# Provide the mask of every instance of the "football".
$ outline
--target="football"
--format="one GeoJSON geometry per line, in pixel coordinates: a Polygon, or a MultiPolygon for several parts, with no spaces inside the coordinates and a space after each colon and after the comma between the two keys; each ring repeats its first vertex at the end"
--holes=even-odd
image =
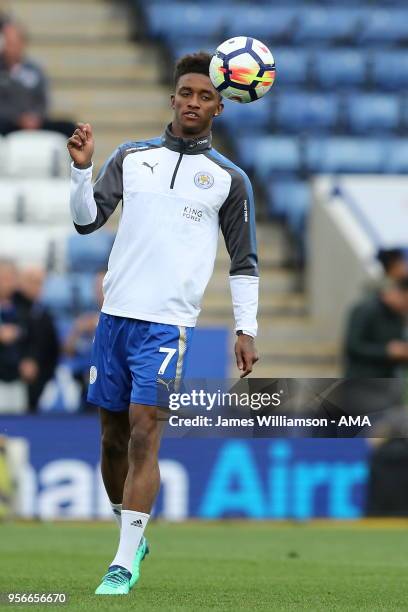
{"type": "Polygon", "coordinates": [[[273,85],[275,77],[275,62],[272,54],[265,44],[251,37],[239,36],[227,40],[217,47],[210,64],[210,79],[215,87],[223,97],[242,103],[247,103],[255,101],[265,95],[273,85]]]}

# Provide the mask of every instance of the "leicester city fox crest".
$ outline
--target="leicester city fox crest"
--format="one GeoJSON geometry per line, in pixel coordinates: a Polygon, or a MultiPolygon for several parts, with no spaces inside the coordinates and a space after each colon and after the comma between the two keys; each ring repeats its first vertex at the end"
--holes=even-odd
{"type": "Polygon", "coordinates": [[[213,186],[214,182],[214,177],[208,172],[199,172],[194,176],[194,181],[196,186],[202,189],[207,189],[213,186]]]}

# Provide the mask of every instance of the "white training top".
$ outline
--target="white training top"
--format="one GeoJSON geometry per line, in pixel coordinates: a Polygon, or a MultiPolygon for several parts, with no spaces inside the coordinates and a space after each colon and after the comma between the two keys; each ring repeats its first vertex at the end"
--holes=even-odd
{"type": "Polygon", "coordinates": [[[231,258],[230,282],[236,327],[255,337],[257,331],[258,281],[254,205],[251,183],[245,173],[211,147],[211,136],[191,140],[174,137],[169,127],[162,137],[142,142],[130,142],[120,145],[103,167],[93,187],[92,168],[78,169],[72,163],[71,184],[71,211],[75,227],[80,234],[92,233],[103,225],[121,200],[123,204],[122,216],[109,260],[108,271],[104,280],[104,300],[102,312],[113,315],[183,326],[195,326],[204,292],[213,271],[220,226],[231,258]]]}

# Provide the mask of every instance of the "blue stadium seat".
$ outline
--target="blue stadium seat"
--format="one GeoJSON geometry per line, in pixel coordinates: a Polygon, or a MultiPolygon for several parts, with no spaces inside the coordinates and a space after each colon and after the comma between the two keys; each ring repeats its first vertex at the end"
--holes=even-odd
{"type": "Polygon", "coordinates": [[[240,163],[246,169],[253,169],[258,179],[264,181],[268,179],[271,173],[289,174],[298,172],[301,167],[301,154],[298,139],[294,137],[295,138],[272,136],[257,137],[259,138],[248,137],[244,137],[237,140],[238,155],[240,163]]]}
{"type": "Polygon", "coordinates": [[[394,50],[382,50],[384,51],[372,53],[371,63],[372,67],[372,79],[375,86],[382,89],[400,91],[408,88],[408,55],[406,51],[394,50]]]}
{"type": "Polygon", "coordinates": [[[384,43],[392,44],[408,42],[408,8],[389,8],[375,8],[368,10],[366,16],[361,22],[361,27],[356,41],[360,44],[375,44],[384,43]]]}
{"type": "Polygon", "coordinates": [[[234,138],[234,134],[232,134],[235,149],[237,153],[237,163],[246,171],[250,171],[254,169],[254,154],[255,150],[258,145],[259,141],[262,137],[258,136],[251,135],[240,137],[234,138]]]}
{"type": "Polygon", "coordinates": [[[337,96],[333,94],[325,94],[301,92],[289,92],[278,95],[274,114],[275,124],[279,129],[291,132],[308,132],[330,130],[336,126],[338,120],[339,110],[339,102],[337,96]]]}
{"type": "Polygon", "coordinates": [[[285,219],[295,234],[303,231],[305,219],[310,209],[311,201],[310,189],[307,182],[292,178],[293,179],[274,180],[273,176],[267,188],[267,201],[268,211],[271,217],[285,219]]]}
{"type": "Polygon", "coordinates": [[[217,43],[211,40],[205,39],[201,40],[198,45],[197,39],[190,40],[188,39],[183,39],[182,41],[178,40],[174,41],[170,39],[167,43],[172,55],[175,60],[187,54],[194,53],[198,51],[205,51],[211,54],[214,54],[217,44],[217,43]]]}
{"type": "Polygon", "coordinates": [[[74,234],[68,238],[67,245],[67,263],[68,269],[72,272],[81,272],[94,273],[106,269],[108,260],[114,237],[112,233],[106,230],[100,230],[96,232],[88,235],[74,234]]]}
{"type": "MultiPolygon", "coordinates": [[[[338,6],[339,4],[339,0],[320,0],[320,4],[330,7],[338,6]]],[[[354,8],[356,4],[356,0],[342,0],[342,5],[353,6],[354,8]]],[[[395,0],[394,0],[390,0],[388,1],[395,2],[395,0]]]]}
{"type": "Polygon", "coordinates": [[[68,275],[49,274],[46,278],[43,289],[42,302],[49,307],[54,315],[58,317],[66,315],[72,310],[73,300],[72,286],[68,275]]]}
{"type": "Polygon", "coordinates": [[[71,274],[71,280],[73,288],[74,302],[74,311],[80,312],[94,310],[97,308],[95,297],[95,275],[82,273],[71,274]]]}
{"type": "Polygon", "coordinates": [[[349,127],[354,133],[359,134],[395,131],[399,127],[400,115],[399,100],[397,96],[378,94],[360,94],[349,96],[346,100],[346,113],[349,127]]]}
{"type": "Polygon", "coordinates": [[[272,122],[272,107],[271,100],[273,99],[266,95],[265,97],[255,102],[248,104],[242,104],[235,102],[225,100],[223,113],[215,121],[215,127],[221,126],[228,130],[231,134],[265,131],[272,122]]]}
{"type": "Polygon", "coordinates": [[[365,53],[361,50],[347,49],[331,49],[333,50],[318,51],[313,54],[312,65],[312,70],[314,79],[318,86],[329,89],[336,87],[360,87],[364,85],[367,78],[367,58],[365,53]]]}
{"type": "Polygon", "coordinates": [[[228,14],[223,5],[206,5],[189,2],[170,1],[165,4],[150,3],[145,6],[147,25],[149,32],[152,36],[161,38],[165,40],[181,40],[187,36],[192,40],[195,39],[199,48],[199,40],[213,38],[222,36],[228,14]]]}
{"type": "Polygon", "coordinates": [[[250,36],[261,40],[266,43],[273,41],[289,38],[293,29],[297,11],[296,7],[269,6],[261,7],[249,4],[247,5],[236,5],[228,18],[226,26],[225,37],[228,38],[239,35],[250,36]]]}
{"type": "Polygon", "coordinates": [[[404,135],[407,134],[408,130],[408,96],[406,95],[404,96],[400,96],[401,110],[401,125],[404,135]]]}
{"type": "Polygon", "coordinates": [[[408,141],[405,139],[392,139],[387,148],[387,153],[385,162],[384,171],[389,174],[408,174],[408,141]]]}
{"type": "Polygon", "coordinates": [[[72,316],[63,316],[65,315],[60,316],[56,315],[58,316],[54,316],[54,320],[58,337],[61,344],[65,342],[66,339],[72,328],[73,323],[74,319],[72,316]]]}
{"type": "Polygon", "coordinates": [[[43,297],[43,302],[48,306],[55,316],[59,319],[77,315],[82,312],[96,309],[95,296],[95,278],[93,274],[74,273],[62,275],[52,274],[48,275],[44,286],[43,297]]]}
{"type": "Polygon", "coordinates": [[[380,173],[384,171],[384,164],[387,152],[382,139],[367,139],[347,137],[337,137],[328,139],[314,138],[307,139],[305,151],[307,168],[310,172],[321,173],[335,173],[339,172],[350,173],[380,173]]]}
{"type": "Polygon", "coordinates": [[[300,86],[307,85],[309,81],[308,75],[309,63],[309,55],[302,49],[297,49],[284,47],[272,49],[276,65],[276,80],[275,85],[295,85],[300,86]]]}
{"type": "Polygon", "coordinates": [[[304,43],[316,41],[334,43],[332,42],[348,41],[353,39],[358,29],[359,21],[361,17],[361,10],[349,7],[345,8],[333,8],[314,6],[308,7],[304,6],[300,13],[293,39],[298,43],[304,43]]]}
{"type": "MultiPolygon", "coordinates": [[[[196,0],[196,4],[204,7],[209,4],[218,4],[220,0],[196,0]]],[[[161,6],[168,5],[169,0],[150,0],[149,4],[153,5],[161,6]]],[[[143,5],[148,3],[139,2],[141,0],[133,0],[132,2],[143,9],[147,8],[143,5]]],[[[173,0],[180,4],[191,4],[191,0],[173,0]]],[[[223,0],[223,5],[234,5],[235,0],[223,0]]]]}

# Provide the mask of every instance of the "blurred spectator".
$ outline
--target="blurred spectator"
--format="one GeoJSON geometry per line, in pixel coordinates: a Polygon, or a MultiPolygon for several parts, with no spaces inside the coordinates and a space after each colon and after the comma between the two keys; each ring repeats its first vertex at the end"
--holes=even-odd
{"type": "Polygon", "coordinates": [[[396,249],[381,249],[378,251],[377,258],[382,265],[386,276],[391,279],[397,281],[403,279],[408,278],[408,261],[402,249],[394,248],[396,249]]]}
{"type": "Polygon", "coordinates": [[[2,39],[0,58],[0,133],[4,135],[16,130],[25,129],[42,129],[60,132],[69,137],[75,128],[74,123],[67,121],[53,121],[47,118],[48,106],[47,102],[48,94],[48,84],[44,73],[40,67],[25,56],[25,51],[27,39],[26,33],[20,25],[10,20],[5,20],[1,31],[2,39]]]}
{"type": "Polygon", "coordinates": [[[394,436],[387,439],[379,439],[370,459],[370,467],[367,488],[366,515],[371,516],[408,516],[408,440],[402,437],[400,427],[394,431],[394,436]]]}
{"type": "Polygon", "coordinates": [[[17,286],[17,270],[13,262],[2,258],[0,261],[0,379],[7,382],[15,380],[19,377],[19,364],[22,358],[24,349],[24,342],[27,335],[27,323],[24,310],[20,305],[16,304],[14,299],[17,286]]]}
{"type": "Polygon", "coordinates": [[[383,288],[364,298],[352,309],[348,322],[345,340],[345,377],[350,378],[388,378],[398,376],[400,367],[408,364],[408,343],[405,339],[406,318],[408,314],[408,277],[398,281],[388,282],[383,288]]]}
{"type": "Polygon", "coordinates": [[[3,436],[0,435],[0,520],[7,518],[11,513],[13,486],[9,467],[7,459],[7,439],[3,436]]]}
{"type": "Polygon", "coordinates": [[[63,349],[66,355],[71,358],[70,367],[76,380],[80,381],[82,398],[82,408],[86,408],[86,392],[89,380],[89,369],[93,339],[103,301],[103,283],[105,272],[99,272],[95,278],[95,303],[96,307],[95,311],[86,312],[75,319],[72,328],[65,341],[63,349]]]}
{"type": "Polygon", "coordinates": [[[2,381],[0,397],[0,410],[21,411],[25,406],[26,401],[23,387],[19,380],[19,366],[24,354],[27,335],[27,320],[25,312],[21,305],[15,303],[15,294],[17,287],[17,269],[12,261],[5,259],[0,259],[0,381],[2,381]]]}
{"type": "Polygon", "coordinates": [[[44,270],[36,265],[25,268],[20,274],[19,283],[19,290],[15,296],[15,302],[24,313],[27,321],[27,336],[24,348],[24,355],[19,365],[19,372],[22,380],[27,384],[29,409],[34,412],[37,407],[38,401],[46,384],[53,376],[59,357],[59,347],[58,338],[53,319],[46,307],[40,302],[45,276],[44,270]]]}

